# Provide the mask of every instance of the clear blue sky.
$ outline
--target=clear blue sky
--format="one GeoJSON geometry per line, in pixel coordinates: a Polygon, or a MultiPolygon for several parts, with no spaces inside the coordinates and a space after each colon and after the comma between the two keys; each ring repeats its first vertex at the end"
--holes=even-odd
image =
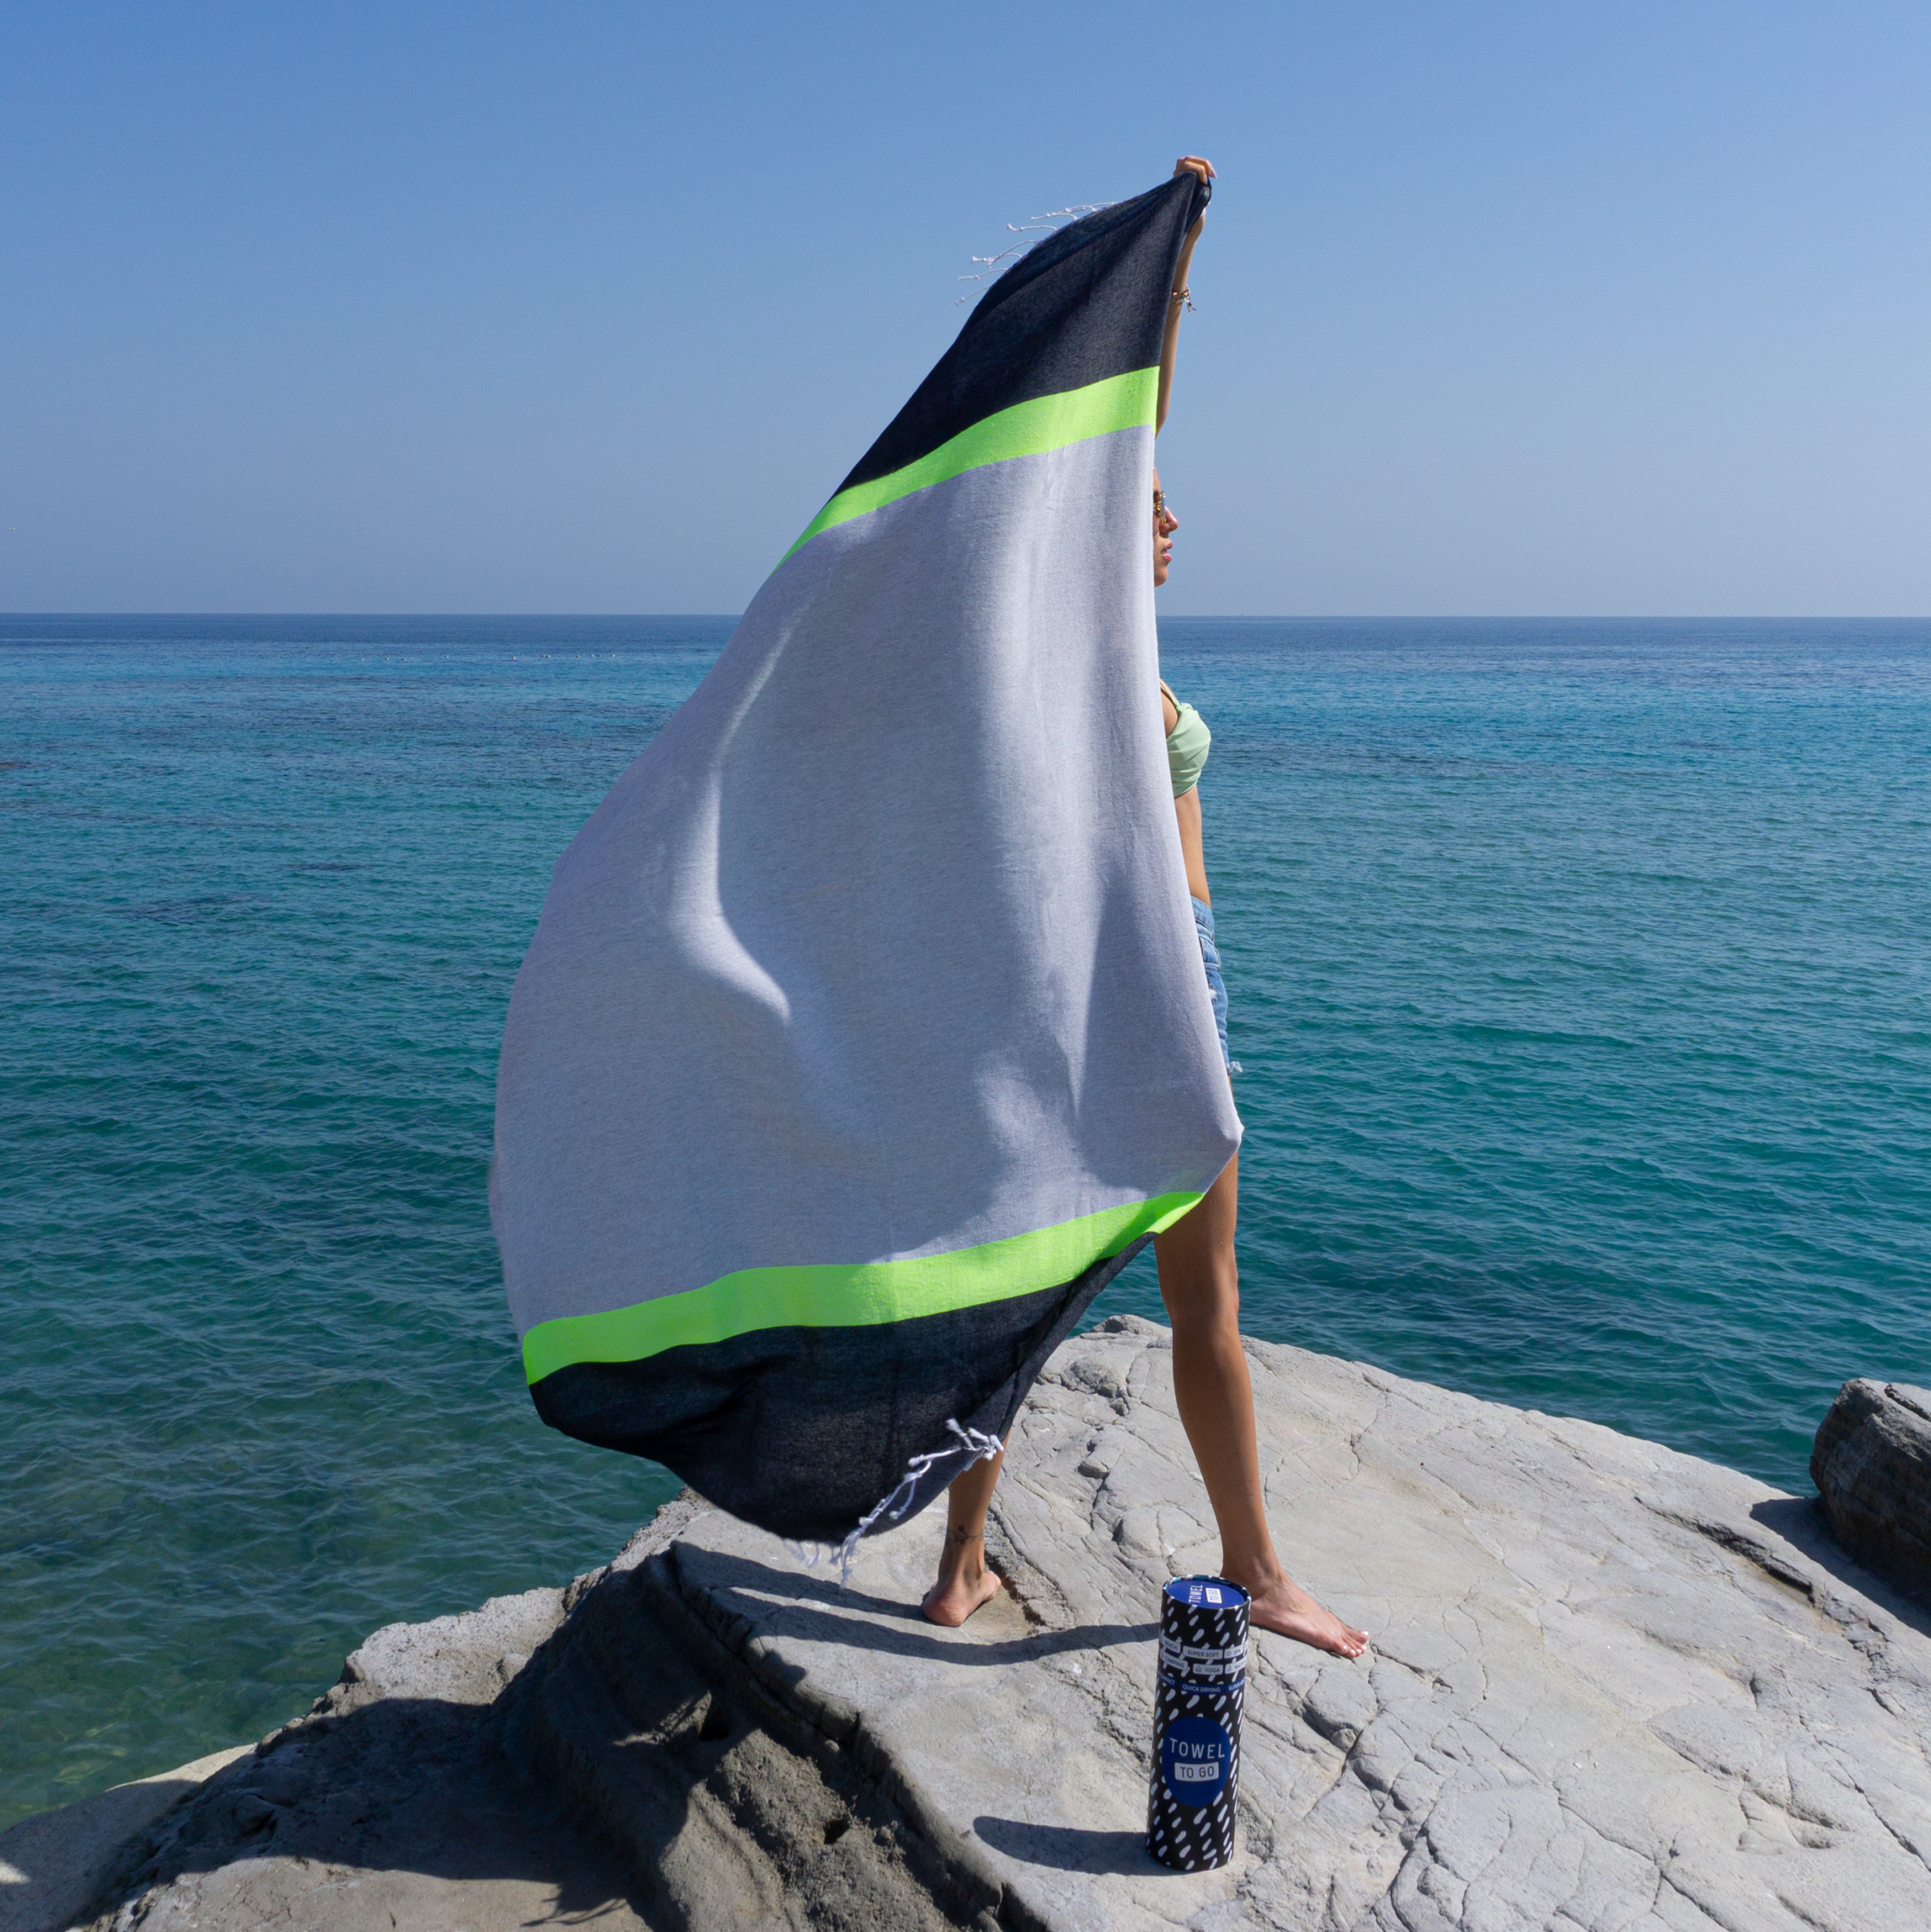
{"type": "Polygon", "coordinates": [[[1137,192],[1190,148],[1220,167],[1161,466],[1184,527],[1165,609],[1176,613],[1926,613],[1931,594],[1931,7],[1781,0],[1075,5],[107,5],[0,6],[0,609],[88,610],[733,611],[743,602],[959,327],[957,276],[1031,211],[1137,192]]]}

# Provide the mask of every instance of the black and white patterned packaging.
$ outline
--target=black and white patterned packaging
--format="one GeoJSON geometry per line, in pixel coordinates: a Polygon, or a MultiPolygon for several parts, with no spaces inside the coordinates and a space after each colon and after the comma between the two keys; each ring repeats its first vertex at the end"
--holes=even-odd
{"type": "Polygon", "coordinates": [[[1217,1577],[1191,1577],[1170,1580],[1163,1590],[1147,1846],[1153,1858],[1177,1871],[1201,1871],[1224,1865],[1232,1856],[1248,1633],[1248,1597],[1240,1587],[1217,1577]]]}

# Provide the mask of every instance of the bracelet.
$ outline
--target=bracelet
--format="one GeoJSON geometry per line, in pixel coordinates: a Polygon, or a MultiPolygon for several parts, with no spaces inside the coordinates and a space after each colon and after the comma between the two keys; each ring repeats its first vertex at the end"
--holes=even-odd
{"type": "Polygon", "coordinates": [[[1180,303],[1183,304],[1186,312],[1193,312],[1194,308],[1190,296],[1190,288],[1184,287],[1173,291],[1170,296],[1170,303],[1180,303]]]}

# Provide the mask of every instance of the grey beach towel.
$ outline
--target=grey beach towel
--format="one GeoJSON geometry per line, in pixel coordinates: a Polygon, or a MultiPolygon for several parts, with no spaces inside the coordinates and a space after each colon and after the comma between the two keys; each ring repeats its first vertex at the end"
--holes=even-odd
{"type": "Polygon", "coordinates": [[[1190,174],[1061,229],[993,284],[947,353],[763,586],[700,687],[621,777],[560,860],[511,1002],[500,1063],[492,1211],[533,1395],[544,1420],[579,1439],[660,1461],[720,1507],[787,1537],[836,1540],[910,1514],[1011,1424],[1043,1359],[1137,1246],[1197,1202],[1233,1153],[1240,1134],[1202,976],[1161,737],[1150,511],[1157,362],[1172,271],[1206,189],[1190,174]]]}

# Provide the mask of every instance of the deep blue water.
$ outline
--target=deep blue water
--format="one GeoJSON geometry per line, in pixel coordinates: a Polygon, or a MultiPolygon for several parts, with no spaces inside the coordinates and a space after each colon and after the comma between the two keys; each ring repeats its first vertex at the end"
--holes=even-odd
{"type": "MultiPolygon", "coordinates": [[[[728,620],[0,619],[0,963],[6,1031],[0,1201],[10,1344],[0,1369],[0,1820],[249,1737],[305,1706],[367,1629],[561,1577],[602,1559],[674,1485],[660,1472],[554,1437],[530,1409],[501,1296],[484,1204],[494,1055],[506,994],[556,855],[618,772],[697,682],[728,620]]],[[[1248,1328],[1512,1402],[1588,1416],[1801,1488],[1810,1435],[1840,1379],[1856,1372],[1931,1382],[1931,624],[1170,622],[1163,666],[1216,732],[1203,797],[1244,1112],[1242,1259],[1248,1328]]],[[[1144,1261],[1101,1304],[1158,1312],[1144,1261]]]]}

